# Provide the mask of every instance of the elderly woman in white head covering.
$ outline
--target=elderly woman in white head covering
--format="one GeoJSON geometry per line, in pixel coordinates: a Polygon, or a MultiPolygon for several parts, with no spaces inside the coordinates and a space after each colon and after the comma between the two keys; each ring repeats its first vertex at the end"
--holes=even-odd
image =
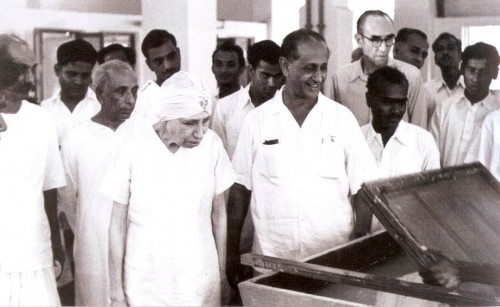
{"type": "Polygon", "coordinates": [[[207,128],[211,110],[209,93],[200,80],[184,72],[178,72],[162,85],[160,101],[156,113],[158,121],[152,126],[137,129],[117,154],[101,183],[101,191],[115,201],[110,230],[110,258],[111,304],[145,305],[220,305],[220,272],[225,260],[226,215],[223,193],[232,185],[234,176],[229,159],[218,136],[207,128]]]}

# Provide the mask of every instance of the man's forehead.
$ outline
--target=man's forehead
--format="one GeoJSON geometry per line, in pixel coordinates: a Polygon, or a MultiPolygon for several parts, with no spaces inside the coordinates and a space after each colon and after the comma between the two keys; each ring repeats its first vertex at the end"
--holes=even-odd
{"type": "Polygon", "coordinates": [[[298,44],[297,49],[297,53],[299,56],[299,61],[300,59],[304,60],[316,58],[316,59],[320,59],[325,62],[329,61],[328,60],[329,52],[327,46],[323,42],[315,40],[311,40],[309,41],[305,41],[298,44]]]}
{"type": "Polygon", "coordinates": [[[232,60],[236,61],[238,60],[238,56],[236,52],[235,51],[227,50],[220,50],[215,53],[214,58],[216,60],[224,61],[228,61],[232,60]]]}
{"type": "Polygon", "coordinates": [[[429,43],[425,39],[420,36],[416,34],[411,34],[408,38],[408,42],[412,45],[414,45],[424,49],[428,49],[429,47],[429,43]]]}
{"type": "Polygon", "coordinates": [[[380,16],[368,16],[364,24],[363,30],[365,31],[365,34],[370,35],[385,37],[389,35],[394,34],[394,28],[392,22],[388,18],[380,16]]]}
{"type": "Polygon", "coordinates": [[[10,56],[15,63],[22,64],[31,67],[36,64],[36,60],[34,54],[31,50],[26,44],[17,42],[15,42],[10,44],[7,50],[8,50],[10,56]]]}
{"type": "Polygon", "coordinates": [[[471,58],[467,60],[465,66],[479,69],[483,68],[487,68],[488,62],[487,64],[487,59],[471,58]]]}

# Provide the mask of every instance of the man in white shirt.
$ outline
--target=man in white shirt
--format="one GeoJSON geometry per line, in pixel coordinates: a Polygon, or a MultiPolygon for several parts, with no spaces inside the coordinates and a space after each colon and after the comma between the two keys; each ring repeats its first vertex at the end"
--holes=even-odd
{"type": "Polygon", "coordinates": [[[74,250],[75,272],[75,304],[83,306],[109,306],[108,245],[109,230],[113,201],[97,191],[105,169],[109,165],[112,153],[132,131],[134,125],[129,121],[125,122],[129,117],[134,107],[138,88],[137,81],[133,69],[126,63],[119,60],[112,60],[97,67],[94,73],[93,80],[97,97],[101,105],[101,110],[92,118],[83,122],[69,133],[65,141],[62,145],[62,154],[67,180],[67,202],[70,206],[71,214],[76,219],[69,221],[75,235],[74,250]]]}
{"type": "Polygon", "coordinates": [[[240,76],[245,70],[245,61],[243,51],[239,46],[230,41],[225,41],[216,48],[212,55],[212,71],[217,82],[218,89],[218,93],[216,97],[217,100],[225,97],[241,89],[240,80],[240,76]]]}
{"type": "Polygon", "coordinates": [[[48,111],[26,101],[30,92],[34,87],[36,64],[35,57],[26,42],[13,35],[0,35],[0,62],[5,69],[7,65],[11,68],[2,70],[2,86],[0,90],[0,111],[6,124],[6,130],[0,133],[0,306],[15,306],[38,305],[53,306],[60,305],[54,271],[54,262],[60,268],[64,263],[64,256],[58,231],[56,199],[56,188],[64,186],[65,182],[63,169],[58,150],[56,130],[48,111]]]}
{"type": "Polygon", "coordinates": [[[360,60],[348,64],[333,74],[333,92],[330,98],[339,102],[352,111],[360,126],[367,124],[371,121],[371,114],[365,100],[366,82],[369,75],[378,68],[385,66],[394,67],[404,73],[409,82],[409,87],[407,111],[403,119],[409,122],[425,128],[427,127],[427,111],[426,107],[428,96],[423,87],[420,71],[412,65],[388,57],[395,40],[393,21],[386,13],[377,10],[364,12],[357,21],[357,33],[355,37],[359,47],[363,48],[363,54],[360,60]]]}
{"type": "Polygon", "coordinates": [[[427,35],[423,32],[417,29],[409,28],[403,28],[398,31],[395,39],[395,43],[393,53],[395,59],[405,62],[414,66],[420,69],[424,66],[428,53],[429,45],[427,35]]]}
{"type": "Polygon", "coordinates": [[[155,117],[158,97],[160,93],[160,85],[174,74],[180,71],[181,65],[181,53],[174,35],[165,30],[159,29],[152,29],[145,37],[141,46],[141,50],[146,59],[146,63],[150,70],[154,72],[156,79],[147,81],[139,90],[135,108],[131,116],[152,124],[157,121],[155,117]]]}
{"type": "MultiPolygon", "coordinates": [[[[227,275],[229,283],[236,289],[236,284],[245,277],[244,269],[239,263],[240,259],[239,246],[241,228],[250,205],[255,231],[253,252],[291,259],[301,259],[343,243],[369,229],[355,227],[353,220],[355,210],[349,199],[357,193],[361,185],[373,170],[374,162],[357,122],[350,111],[322,95],[319,90],[326,79],[329,51],[324,38],[315,31],[301,29],[286,35],[281,48],[280,66],[286,79],[285,85],[272,99],[249,113],[244,122],[233,158],[233,165],[236,175],[235,183],[230,190],[228,204],[228,234],[227,259],[227,275]]],[[[360,226],[366,221],[364,214],[357,219],[360,226]]]]}
{"type": "Polygon", "coordinates": [[[280,48],[277,44],[270,40],[265,40],[256,43],[249,47],[247,57],[248,56],[250,77],[252,81],[249,85],[230,95],[219,100],[215,108],[212,120],[212,128],[221,138],[230,158],[232,158],[235,149],[242,123],[247,114],[252,110],[273,97],[276,92],[281,86],[284,79],[278,61],[280,54],[280,48]]]}
{"type": "Polygon", "coordinates": [[[441,69],[441,76],[435,79],[430,80],[424,84],[432,96],[432,98],[428,107],[428,115],[429,121],[437,105],[441,103],[448,98],[456,94],[462,94],[465,87],[460,70],[461,53],[462,42],[452,34],[445,32],[439,35],[432,45],[432,49],[435,55],[434,59],[436,64],[441,69]]]}
{"type": "Polygon", "coordinates": [[[462,164],[468,154],[473,154],[477,152],[477,142],[473,142],[479,135],[479,131],[485,117],[490,113],[500,107],[500,100],[490,92],[489,87],[493,79],[497,77],[500,58],[495,47],[481,42],[467,47],[462,54],[461,72],[464,78],[465,88],[464,93],[455,95],[445,100],[442,104],[438,104],[430,123],[430,131],[436,140],[441,156],[441,163],[442,167],[462,164]]]}
{"type": "Polygon", "coordinates": [[[368,90],[366,94],[367,103],[371,110],[373,117],[372,122],[361,128],[364,135],[377,163],[379,177],[384,178],[440,168],[439,153],[435,141],[429,132],[415,125],[401,121],[405,111],[407,100],[408,82],[404,75],[396,69],[389,67],[384,67],[378,69],[369,76],[367,84],[368,90]]]}

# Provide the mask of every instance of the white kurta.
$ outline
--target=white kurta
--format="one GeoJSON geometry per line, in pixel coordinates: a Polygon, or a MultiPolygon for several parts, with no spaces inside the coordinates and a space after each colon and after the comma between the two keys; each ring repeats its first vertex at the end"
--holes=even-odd
{"type": "Polygon", "coordinates": [[[452,89],[449,88],[446,83],[441,76],[439,78],[433,79],[426,82],[424,86],[429,92],[432,98],[428,102],[427,109],[428,107],[428,120],[430,121],[437,105],[440,104],[447,99],[457,94],[463,94],[464,88],[465,90],[465,85],[463,80],[463,76],[460,76],[455,87],[452,89]]]}
{"type": "Polygon", "coordinates": [[[353,212],[349,197],[357,192],[365,179],[372,178],[375,164],[356,120],[348,109],[320,94],[318,102],[312,109],[301,127],[297,123],[282,101],[282,91],[278,91],[274,98],[247,114],[233,159],[233,164],[236,174],[236,182],[243,185],[252,192],[251,203],[251,212],[255,228],[254,251],[261,254],[292,259],[302,259],[348,241],[349,236],[353,229],[353,212]]]}
{"type": "Polygon", "coordinates": [[[49,190],[64,186],[65,182],[63,168],[58,150],[56,130],[49,113],[36,105],[23,101],[20,110],[15,114],[1,114],[8,126],[7,131],[0,133],[0,305],[23,304],[56,305],[60,304],[56,289],[53,271],[53,260],[50,228],[44,205],[43,191],[49,190]]]}
{"type": "Polygon", "coordinates": [[[255,108],[250,99],[249,93],[250,83],[249,85],[230,95],[219,100],[216,105],[212,118],[212,128],[219,136],[222,140],[225,148],[230,158],[233,157],[235,148],[237,143],[242,124],[247,114],[255,108]]]}
{"type": "Polygon", "coordinates": [[[143,121],[147,123],[155,123],[159,119],[155,116],[157,108],[157,103],[160,93],[160,86],[156,82],[152,80],[148,80],[138,91],[136,103],[133,111],[130,117],[138,121],[143,121]]]}
{"type": "Polygon", "coordinates": [[[385,178],[414,173],[440,168],[439,153],[435,141],[429,132],[415,125],[401,121],[398,126],[394,134],[384,147],[381,135],[375,132],[371,123],[364,126],[361,129],[363,133],[377,164],[379,178],[385,178]]]}
{"type": "Polygon", "coordinates": [[[436,107],[436,110],[430,122],[429,130],[435,139],[441,156],[441,164],[443,167],[463,164],[469,152],[473,153],[477,152],[477,142],[473,142],[479,136],[479,132],[484,119],[490,112],[500,108],[500,99],[494,96],[490,93],[485,99],[472,105],[470,101],[466,98],[464,94],[452,96],[436,107]]]}
{"type": "Polygon", "coordinates": [[[67,180],[66,194],[69,198],[65,201],[72,207],[67,208],[73,212],[68,216],[74,216],[76,220],[68,220],[75,235],[74,248],[76,305],[104,306],[109,304],[109,285],[108,244],[109,230],[113,201],[98,191],[103,174],[110,162],[112,153],[133,131],[134,126],[131,121],[126,121],[115,131],[107,127],[89,120],[84,122],[69,133],[61,149],[67,180]]]}
{"type": "Polygon", "coordinates": [[[465,162],[470,162],[479,161],[488,168],[491,173],[500,181],[500,110],[492,112],[485,118],[477,141],[478,145],[477,144],[478,149],[476,153],[472,153],[466,157],[465,162]]]}
{"type": "Polygon", "coordinates": [[[210,130],[205,135],[202,141],[197,147],[189,149],[182,147],[174,154],[169,151],[151,127],[141,127],[135,131],[132,137],[126,141],[106,173],[102,182],[101,191],[119,203],[128,204],[128,226],[124,272],[124,286],[128,304],[136,305],[220,305],[220,282],[218,257],[211,222],[212,202],[216,194],[222,193],[232,185],[234,176],[229,159],[218,136],[210,130]]]}

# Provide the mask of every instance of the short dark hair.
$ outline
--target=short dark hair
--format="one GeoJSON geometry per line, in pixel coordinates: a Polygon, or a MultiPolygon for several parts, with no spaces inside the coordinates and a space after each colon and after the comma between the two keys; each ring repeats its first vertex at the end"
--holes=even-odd
{"type": "Polygon", "coordinates": [[[150,49],[159,47],[166,43],[170,41],[177,48],[177,43],[176,39],[174,35],[165,30],[159,29],[153,29],[145,36],[141,45],[141,50],[144,56],[148,59],[147,51],[150,49]]]}
{"type": "Polygon", "coordinates": [[[453,40],[458,51],[461,52],[462,50],[462,41],[456,37],[454,35],[447,32],[443,32],[435,39],[432,45],[432,49],[434,53],[436,52],[437,44],[438,41],[444,39],[449,39],[453,40]]]}
{"type": "Polygon", "coordinates": [[[380,93],[380,86],[385,83],[394,84],[402,84],[408,89],[409,85],[408,80],[402,72],[395,68],[388,66],[383,67],[379,68],[369,75],[367,83],[367,94],[370,95],[375,96],[380,93]]]}
{"type": "Polygon", "coordinates": [[[226,40],[216,47],[216,48],[212,54],[212,62],[214,61],[216,53],[220,51],[231,52],[235,52],[237,56],[238,60],[238,65],[239,63],[240,68],[245,66],[245,61],[243,52],[242,48],[230,40],[226,40]]]}
{"type": "Polygon", "coordinates": [[[117,43],[116,43],[109,45],[101,49],[97,52],[97,60],[98,64],[102,64],[105,62],[104,59],[107,54],[117,51],[123,51],[127,59],[127,61],[131,66],[135,65],[136,61],[136,56],[135,51],[131,48],[122,45],[117,43]]]}
{"type": "Polygon", "coordinates": [[[297,60],[300,56],[298,53],[298,47],[300,43],[314,41],[323,42],[329,53],[329,49],[327,45],[326,41],[322,35],[315,31],[304,28],[301,29],[297,30],[290,33],[284,38],[281,47],[281,56],[289,60],[293,61],[297,60]]]}
{"type": "Polygon", "coordinates": [[[97,53],[95,49],[92,44],[82,39],[76,39],[71,41],[64,43],[59,46],[57,50],[57,63],[62,66],[69,64],[67,63],[78,61],[90,63],[92,66],[95,65],[97,57],[97,53]]]}
{"type": "Polygon", "coordinates": [[[462,54],[462,67],[467,64],[469,59],[486,59],[488,68],[490,68],[494,73],[494,71],[498,72],[498,67],[500,63],[500,58],[499,54],[497,50],[494,46],[487,44],[483,42],[478,42],[478,43],[466,47],[462,54]]]}
{"type": "Polygon", "coordinates": [[[399,30],[396,36],[395,41],[396,43],[401,42],[406,42],[412,34],[413,35],[417,35],[421,37],[422,39],[427,40],[428,38],[426,34],[422,31],[417,29],[404,27],[399,30]]]}
{"type": "Polygon", "coordinates": [[[388,18],[393,24],[393,21],[391,17],[386,13],[380,10],[368,10],[361,14],[357,21],[357,33],[361,35],[363,31],[362,31],[368,17],[372,16],[376,16],[388,18]]]}
{"type": "Polygon", "coordinates": [[[254,68],[256,68],[258,64],[261,60],[268,63],[273,65],[279,63],[280,51],[280,47],[274,41],[270,40],[264,40],[259,42],[255,43],[249,47],[247,51],[247,55],[248,63],[254,68]]]}

